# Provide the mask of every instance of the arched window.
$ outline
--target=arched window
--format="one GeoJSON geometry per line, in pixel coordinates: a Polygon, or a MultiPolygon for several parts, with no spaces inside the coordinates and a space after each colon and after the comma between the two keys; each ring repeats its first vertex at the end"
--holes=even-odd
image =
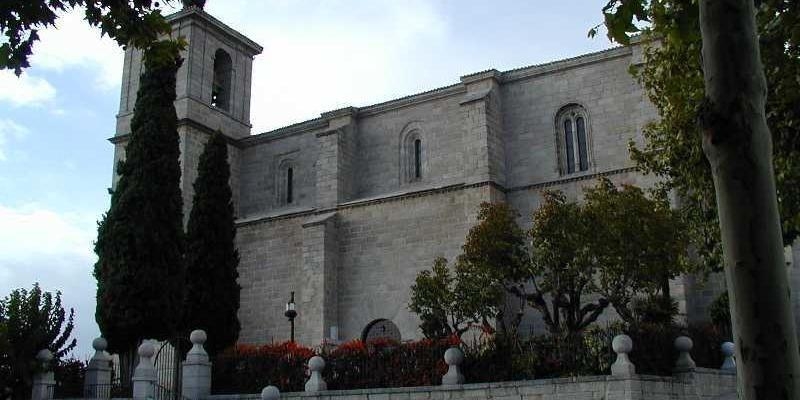
{"type": "Polygon", "coordinates": [[[275,182],[276,202],[278,206],[286,206],[296,203],[297,198],[297,194],[296,190],[297,186],[297,169],[293,159],[283,159],[278,164],[275,182]]]}
{"type": "Polygon", "coordinates": [[[286,196],[285,200],[287,204],[291,204],[293,201],[293,167],[288,167],[286,175],[286,196]]]}
{"type": "Polygon", "coordinates": [[[590,136],[587,113],[582,106],[576,104],[572,104],[562,108],[558,113],[556,117],[557,140],[559,152],[559,168],[562,174],[569,174],[577,172],[588,171],[590,164],[590,136]]]}
{"type": "Polygon", "coordinates": [[[416,139],[414,142],[414,168],[415,172],[414,174],[416,179],[420,179],[422,175],[422,162],[421,158],[422,150],[422,146],[421,139],[416,139]]]}
{"type": "Polygon", "coordinates": [[[427,166],[426,157],[427,148],[426,139],[418,122],[412,122],[407,125],[400,135],[400,183],[405,184],[420,181],[425,179],[427,166]]]}
{"type": "Polygon", "coordinates": [[[222,49],[218,49],[215,53],[214,58],[214,73],[212,86],[211,105],[217,108],[228,111],[230,108],[232,75],[232,61],[230,55],[222,49]]]}

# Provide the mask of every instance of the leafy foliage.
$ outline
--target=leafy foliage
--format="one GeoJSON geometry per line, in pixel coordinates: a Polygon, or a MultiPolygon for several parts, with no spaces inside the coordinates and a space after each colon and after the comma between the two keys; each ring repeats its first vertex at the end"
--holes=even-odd
{"type": "Polygon", "coordinates": [[[584,210],[585,224],[591,227],[587,241],[592,259],[598,266],[598,291],[613,304],[614,308],[627,323],[634,323],[636,318],[629,305],[639,295],[653,296],[660,293],[663,300],[662,308],[666,311],[670,309],[669,280],[691,269],[687,254],[689,242],[684,222],[679,214],[671,209],[664,192],[656,192],[648,198],[642,189],[627,184],[617,188],[607,179],[601,179],[597,186],[586,190],[584,210]]]}
{"type": "Polygon", "coordinates": [[[210,353],[214,354],[234,344],[238,336],[240,325],[237,315],[240,288],[236,281],[239,259],[235,244],[235,230],[231,188],[229,184],[230,172],[226,138],[220,133],[216,133],[209,139],[199,160],[198,176],[194,184],[195,191],[193,205],[187,226],[186,269],[183,326],[185,332],[196,329],[203,329],[208,333],[209,341],[205,344],[210,353]]]}
{"type": "Polygon", "coordinates": [[[74,310],[70,309],[68,315],[62,306],[60,292],[53,293],[42,291],[37,282],[30,290],[16,289],[0,302],[0,365],[0,379],[13,390],[13,398],[18,399],[30,398],[33,373],[38,369],[37,353],[43,349],[49,349],[57,360],[76,347],[76,339],[70,339],[73,328],[74,310]]]}
{"type": "Polygon", "coordinates": [[[533,226],[529,233],[531,240],[531,267],[524,279],[517,279],[518,285],[510,290],[525,299],[530,306],[540,311],[551,333],[567,337],[578,334],[590,325],[611,303],[625,321],[634,324],[636,317],[629,305],[638,296],[653,296],[659,293],[669,302],[668,280],[687,270],[690,265],[685,256],[688,241],[684,232],[684,225],[679,215],[669,209],[669,204],[662,192],[649,197],[639,188],[627,184],[618,189],[608,179],[601,179],[596,187],[586,189],[584,204],[569,202],[561,192],[544,192],[541,206],[533,213],[533,226]]]}
{"type": "Polygon", "coordinates": [[[252,393],[258,392],[267,385],[276,385],[282,392],[289,391],[302,391],[305,380],[305,364],[314,354],[313,349],[301,346],[293,342],[285,342],[258,346],[240,344],[229,348],[217,355],[212,372],[212,393],[217,394],[252,393]]]}
{"type": "MultiPolygon", "coordinates": [[[[664,191],[675,190],[681,200],[680,209],[688,221],[693,244],[707,270],[719,271],[722,266],[719,227],[711,168],[702,150],[700,131],[697,126],[698,108],[705,96],[701,56],[701,42],[697,1],[689,0],[613,0],[603,9],[610,38],[621,43],[629,43],[631,33],[641,33],[644,46],[644,64],[633,72],[645,89],[649,98],[659,111],[660,119],[649,124],[644,131],[645,145],[640,148],[631,143],[632,158],[643,171],[664,178],[660,185],[664,191]],[[635,27],[631,18],[648,23],[640,28],[635,27]]],[[[766,106],[767,123],[772,134],[773,160],[784,244],[791,244],[800,234],[800,109],[796,106],[800,101],[800,22],[800,6],[794,2],[778,0],[759,1],[757,18],[761,54],[769,91],[766,106]]]]}
{"type": "Polygon", "coordinates": [[[491,321],[500,316],[505,294],[505,287],[527,267],[528,259],[524,233],[515,222],[516,213],[504,204],[481,203],[478,213],[478,223],[470,230],[462,247],[463,251],[454,264],[452,274],[445,258],[435,259],[432,269],[420,272],[411,288],[411,298],[409,309],[420,316],[424,335],[429,338],[441,338],[453,335],[460,336],[472,325],[489,327],[491,321]]]}
{"type": "Polygon", "coordinates": [[[60,12],[70,11],[77,7],[83,7],[85,11],[85,19],[92,26],[100,28],[102,34],[110,37],[122,46],[132,46],[143,49],[147,48],[161,36],[170,32],[170,27],[158,9],[159,5],[158,1],[150,0],[6,0],[0,2],[0,33],[6,37],[0,45],[0,69],[13,69],[18,76],[23,69],[30,66],[28,58],[32,53],[34,43],[39,40],[39,29],[55,26],[60,12]]]}
{"type": "Polygon", "coordinates": [[[143,338],[167,339],[175,333],[182,298],[184,246],[182,200],[179,184],[180,178],[177,120],[174,106],[176,73],[181,62],[174,42],[159,42],[144,54],[145,71],[142,76],[131,126],[132,130],[126,150],[126,160],[118,165],[120,179],[112,196],[110,209],[99,224],[95,251],[98,256],[94,274],[98,281],[96,318],[104,337],[108,340],[110,352],[130,353],[143,338]],[[173,60],[168,63],[152,54],[170,54],[173,60]]]}
{"type": "Polygon", "coordinates": [[[420,317],[421,321],[420,327],[424,336],[428,338],[436,338],[445,337],[453,334],[460,335],[467,330],[469,321],[465,320],[458,303],[455,299],[455,278],[450,272],[445,258],[437,257],[431,270],[424,270],[419,273],[411,287],[411,298],[409,304],[409,309],[420,317]]]}
{"type": "Polygon", "coordinates": [[[528,273],[514,291],[530,305],[541,313],[544,321],[553,335],[573,334],[582,331],[600,315],[609,304],[607,299],[601,297],[595,301],[586,303],[584,295],[598,292],[595,277],[599,271],[591,252],[590,241],[592,234],[582,206],[577,203],[567,201],[565,196],[559,192],[544,192],[541,206],[533,213],[533,226],[529,232],[532,241],[531,254],[531,266],[528,273]],[[529,288],[523,282],[530,282],[529,288]]]}
{"type": "Polygon", "coordinates": [[[80,398],[84,396],[84,392],[83,388],[86,370],[88,365],[88,362],[73,358],[69,358],[56,361],[53,370],[56,383],[54,390],[54,398],[80,398]]]}

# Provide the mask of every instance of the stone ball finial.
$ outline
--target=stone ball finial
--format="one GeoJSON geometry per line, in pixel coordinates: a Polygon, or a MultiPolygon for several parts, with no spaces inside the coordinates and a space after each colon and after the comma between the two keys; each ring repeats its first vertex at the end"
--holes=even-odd
{"type": "Polygon", "coordinates": [[[39,362],[45,363],[49,362],[53,359],[53,355],[51,351],[48,349],[42,349],[37,353],[36,358],[39,362]]]}
{"type": "Polygon", "coordinates": [[[627,354],[631,352],[633,348],[633,341],[628,335],[622,334],[614,337],[612,341],[612,348],[614,352],[618,354],[623,353],[627,354]]]}
{"type": "Polygon", "coordinates": [[[278,400],[280,397],[280,392],[278,388],[274,386],[270,385],[263,388],[261,392],[261,399],[264,400],[278,400]]]}
{"type": "Polygon", "coordinates": [[[460,369],[460,365],[464,359],[464,355],[461,349],[457,347],[451,347],[445,351],[444,357],[445,363],[449,366],[446,374],[442,376],[442,385],[446,386],[463,384],[466,381],[460,369]]]}
{"type": "Polygon", "coordinates": [[[693,347],[693,343],[692,339],[686,336],[678,336],[674,341],[674,346],[677,351],[682,352],[690,352],[693,347]]]}
{"type": "Polygon", "coordinates": [[[182,0],[182,1],[184,8],[190,8],[195,7],[200,9],[204,9],[203,8],[205,4],[205,0],[182,0]]]}
{"type": "Polygon", "coordinates": [[[325,366],[325,362],[323,358],[319,356],[313,356],[308,362],[308,366],[310,373],[309,378],[305,385],[305,392],[318,392],[327,390],[327,384],[323,378],[322,371],[325,366]]]}
{"type": "Polygon", "coordinates": [[[197,344],[202,345],[207,341],[207,335],[205,331],[203,330],[197,329],[199,330],[195,330],[190,333],[190,340],[193,344],[197,344]]]}
{"type": "Polygon", "coordinates": [[[628,354],[633,350],[633,340],[627,335],[621,334],[615,336],[612,341],[612,349],[617,355],[615,362],[611,366],[611,371],[612,375],[621,376],[629,376],[636,373],[635,365],[629,359],[628,354]]]}
{"type": "Polygon", "coordinates": [[[721,346],[721,350],[724,356],[729,357],[729,356],[733,356],[735,351],[735,347],[734,343],[730,342],[724,342],[721,346]]]}
{"type": "Polygon", "coordinates": [[[694,370],[696,365],[691,356],[690,352],[693,347],[693,343],[692,339],[686,336],[679,336],[674,341],[674,347],[679,353],[679,355],[674,368],[676,372],[684,372],[694,370]]]}
{"type": "Polygon", "coordinates": [[[730,371],[736,371],[736,366],[734,356],[735,351],[735,347],[734,343],[730,342],[724,342],[721,346],[721,351],[724,357],[723,363],[720,368],[721,370],[730,371]]]}
{"type": "Polygon", "coordinates": [[[155,348],[152,343],[147,342],[143,342],[138,348],[138,355],[143,358],[148,358],[152,357],[155,353],[155,348]]]}
{"type": "Polygon", "coordinates": [[[96,337],[92,342],[92,346],[96,351],[101,352],[106,350],[107,348],[107,340],[102,337],[96,337]]]}
{"type": "Polygon", "coordinates": [[[462,351],[456,347],[452,347],[447,349],[444,355],[444,360],[447,365],[461,365],[464,359],[464,355],[462,351]]]}
{"type": "Polygon", "coordinates": [[[325,366],[325,362],[323,358],[319,356],[313,356],[308,362],[308,367],[310,371],[315,372],[321,372],[324,368],[325,366]]]}

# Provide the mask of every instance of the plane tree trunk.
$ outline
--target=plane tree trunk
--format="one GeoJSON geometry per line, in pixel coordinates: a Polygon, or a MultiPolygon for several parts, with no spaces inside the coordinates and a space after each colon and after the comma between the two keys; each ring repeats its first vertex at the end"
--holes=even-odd
{"type": "Polygon", "coordinates": [[[703,48],[702,52],[706,100],[700,112],[704,151],[712,167],[722,237],[722,241],[736,347],[739,399],[800,399],[800,357],[791,308],[789,283],[785,266],[772,160],[772,142],[765,114],[766,84],[758,46],[753,0],[700,0],[700,19],[703,48]]]}

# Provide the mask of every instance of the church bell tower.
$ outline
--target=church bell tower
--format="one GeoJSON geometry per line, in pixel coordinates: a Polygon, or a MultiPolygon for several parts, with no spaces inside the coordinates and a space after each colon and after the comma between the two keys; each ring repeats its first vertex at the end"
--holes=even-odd
{"type": "MultiPolygon", "coordinates": [[[[262,52],[263,48],[252,40],[226,25],[190,2],[186,2],[183,10],[165,17],[172,27],[171,37],[184,37],[187,43],[186,49],[182,52],[183,62],[177,74],[175,107],[178,119],[178,133],[180,138],[181,186],[183,195],[185,219],[189,214],[193,193],[193,183],[197,175],[197,165],[205,143],[210,134],[219,130],[233,141],[250,135],[250,106],[252,65],[254,57],[262,52]]],[[[125,147],[129,139],[131,121],[143,67],[141,50],[128,48],[125,53],[120,102],[115,136],[110,140],[115,146],[115,168],[119,160],[124,159],[125,147]]],[[[238,180],[234,172],[238,163],[238,148],[229,145],[229,161],[231,165],[234,203],[238,204],[238,180]]],[[[114,172],[114,186],[118,177],[114,172]]]]}

